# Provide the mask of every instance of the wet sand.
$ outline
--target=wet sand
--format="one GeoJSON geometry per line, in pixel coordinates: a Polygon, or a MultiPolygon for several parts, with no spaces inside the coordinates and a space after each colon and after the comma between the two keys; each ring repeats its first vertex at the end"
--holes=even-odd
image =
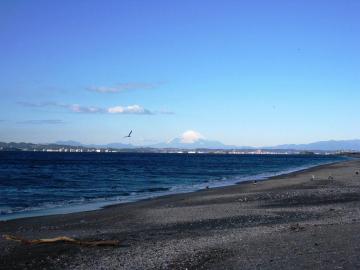
{"type": "Polygon", "coordinates": [[[321,166],[300,172],[273,178],[256,184],[248,183],[184,194],[167,196],[133,203],[112,206],[99,210],[87,212],[20,219],[0,222],[0,234],[10,234],[32,239],[66,236],[87,240],[109,239],[122,241],[120,247],[87,247],[62,244],[25,245],[0,239],[0,269],[360,269],[360,176],[354,172],[360,169],[360,159],[345,162],[321,166]],[[315,181],[311,180],[311,175],[315,175],[315,181]],[[330,175],[335,179],[329,180],[330,175]]]}

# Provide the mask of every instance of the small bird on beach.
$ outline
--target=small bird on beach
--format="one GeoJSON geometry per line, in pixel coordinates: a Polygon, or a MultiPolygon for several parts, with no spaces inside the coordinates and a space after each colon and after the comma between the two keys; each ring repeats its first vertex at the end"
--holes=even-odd
{"type": "Polygon", "coordinates": [[[124,136],[124,138],[130,138],[132,133],[132,129],[127,136],[124,136]]]}

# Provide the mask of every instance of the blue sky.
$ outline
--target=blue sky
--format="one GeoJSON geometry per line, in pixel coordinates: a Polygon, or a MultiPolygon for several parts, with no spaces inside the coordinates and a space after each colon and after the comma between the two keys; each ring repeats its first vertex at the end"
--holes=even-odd
{"type": "Polygon", "coordinates": [[[70,139],[88,143],[121,142],[123,137],[130,129],[134,130],[133,144],[151,144],[177,137],[188,129],[196,131],[208,139],[219,140],[227,144],[260,146],[287,143],[303,143],[320,140],[360,138],[360,128],[360,1],[352,1],[177,1],[27,1],[5,0],[0,2],[0,141],[50,142],[70,139]]]}

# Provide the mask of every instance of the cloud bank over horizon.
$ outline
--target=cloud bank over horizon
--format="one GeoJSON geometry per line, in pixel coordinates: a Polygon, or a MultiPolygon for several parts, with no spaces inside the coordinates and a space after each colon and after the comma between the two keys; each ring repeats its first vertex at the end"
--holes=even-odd
{"type": "Polygon", "coordinates": [[[125,114],[144,115],[148,115],[165,114],[170,115],[175,113],[169,111],[152,111],[141,106],[136,104],[133,105],[123,106],[120,105],[106,108],[103,108],[95,106],[85,106],[78,104],[68,104],[53,102],[43,102],[39,103],[23,102],[17,102],[21,105],[27,107],[41,108],[44,107],[54,107],[63,108],[75,113],[83,113],[92,114],[96,113],[113,114],[125,114]]]}
{"type": "Polygon", "coordinates": [[[132,82],[128,83],[124,83],[118,84],[114,86],[90,86],[86,88],[88,91],[100,93],[117,93],[130,90],[145,90],[154,89],[158,87],[162,83],[149,83],[135,82],[132,82]]]}

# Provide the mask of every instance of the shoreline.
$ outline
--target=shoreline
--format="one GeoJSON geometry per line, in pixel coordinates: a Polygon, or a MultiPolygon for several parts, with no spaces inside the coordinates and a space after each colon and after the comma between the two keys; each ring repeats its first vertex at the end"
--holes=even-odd
{"type": "Polygon", "coordinates": [[[299,172],[279,176],[259,182],[255,186],[252,182],[188,193],[164,196],[125,204],[112,205],[99,210],[60,215],[55,215],[18,219],[0,222],[0,235],[8,234],[31,239],[47,238],[65,236],[83,240],[117,240],[121,243],[119,247],[81,247],[68,244],[25,245],[0,238],[0,265],[5,265],[4,269],[184,269],[339,269],[358,269],[360,265],[359,253],[360,244],[360,175],[355,173],[360,170],[360,159],[355,159],[315,167],[299,172]],[[312,173],[316,176],[315,181],[310,180],[312,173]],[[328,180],[330,174],[334,179],[328,180]]]}
{"type": "MultiPolygon", "coordinates": [[[[97,211],[111,207],[116,207],[117,205],[130,204],[143,201],[152,200],[157,198],[181,195],[182,194],[189,194],[206,190],[220,189],[222,188],[251,183],[255,180],[259,182],[267,181],[279,178],[291,176],[300,173],[305,172],[325,166],[348,161],[349,160],[342,160],[338,161],[334,161],[318,165],[309,165],[309,167],[301,167],[292,169],[270,176],[265,176],[264,178],[258,177],[262,174],[246,177],[247,178],[254,177],[252,179],[221,184],[219,181],[218,185],[212,187],[196,189],[188,191],[183,191],[165,194],[156,194],[137,199],[136,198],[121,202],[121,201],[104,200],[99,202],[92,202],[84,204],[75,204],[71,206],[66,206],[51,208],[47,208],[31,211],[18,212],[2,216],[0,214],[0,223],[7,221],[20,219],[35,218],[46,216],[64,215],[85,212],[97,211]]],[[[206,182],[202,185],[206,186],[206,182]]]]}

